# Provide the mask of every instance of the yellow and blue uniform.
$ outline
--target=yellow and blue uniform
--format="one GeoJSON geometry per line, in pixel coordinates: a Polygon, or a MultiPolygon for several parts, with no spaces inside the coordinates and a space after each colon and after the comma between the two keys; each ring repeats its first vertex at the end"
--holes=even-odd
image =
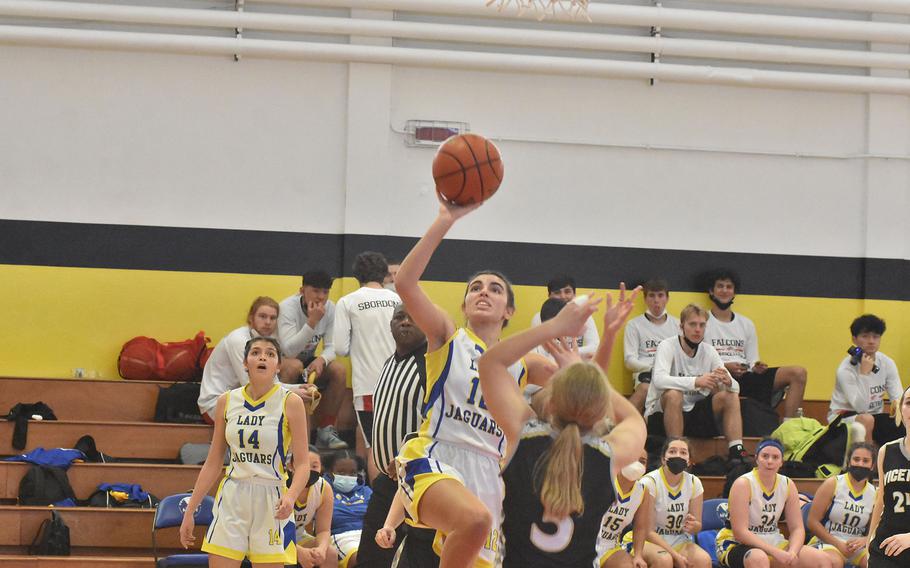
{"type": "MultiPolygon", "coordinates": [[[[702,482],[698,477],[688,472],[682,472],[680,482],[675,486],[671,486],[666,478],[663,466],[648,473],[641,478],[640,482],[653,498],[653,523],[654,529],[675,551],[680,551],[688,544],[692,542],[692,537],[683,530],[685,518],[689,513],[689,506],[692,499],[704,494],[702,482]]],[[[624,543],[632,543],[632,532],[627,532],[623,539],[624,543]]]]}
{"type": "Polygon", "coordinates": [[[294,518],[295,522],[297,543],[304,545],[315,538],[315,530],[310,533],[309,528],[314,522],[318,511],[322,503],[324,492],[332,490],[324,478],[320,477],[311,487],[307,488],[307,492],[302,503],[299,499],[295,502],[294,509],[294,518]]]}
{"type": "Polygon", "coordinates": [[[611,556],[622,548],[621,537],[626,528],[633,520],[636,513],[642,502],[646,489],[641,479],[636,481],[628,493],[622,493],[618,478],[614,475],[614,486],[616,495],[616,499],[603,517],[599,534],[596,545],[597,557],[601,567],[611,556]]]}
{"type": "Polygon", "coordinates": [[[285,413],[285,404],[290,393],[276,384],[262,398],[253,400],[248,391],[249,385],[228,392],[224,415],[226,423],[225,434],[230,453],[230,462],[227,473],[218,488],[214,518],[206,534],[202,547],[203,551],[238,560],[248,557],[253,563],[296,563],[295,526],[293,518],[275,519],[275,511],[279,501],[286,490],[285,458],[290,447],[290,432],[285,413]]]}
{"type": "MultiPolygon", "coordinates": [[[[474,566],[493,566],[498,551],[504,490],[500,476],[500,462],[505,452],[505,438],[503,432],[487,409],[481,392],[477,361],[487,348],[484,342],[468,329],[460,328],[439,348],[426,354],[427,387],[423,413],[424,419],[417,436],[405,443],[396,459],[399,484],[403,492],[408,513],[419,526],[419,503],[426,490],[435,483],[444,479],[453,479],[464,485],[484,503],[493,517],[493,528],[474,566]]],[[[521,389],[525,386],[527,372],[523,359],[507,369],[521,389]]],[[[443,536],[438,534],[433,546],[439,553],[443,536]]]]}
{"type": "MultiPolygon", "coordinates": [[[[790,478],[777,473],[773,486],[769,488],[765,487],[758,476],[757,471],[754,469],[740,477],[747,478],[751,488],[748,523],[750,533],[776,548],[786,549],[788,542],[779,530],[779,521],[784,512],[790,487],[790,478]]],[[[726,526],[718,532],[716,539],[716,552],[721,566],[729,567],[728,556],[731,550],[742,544],[735,540],[730,521],[727,521],[726,526]]]]}
{"type": "MultiPolygon", "coordinates": [[[[848,479],[848,474],[840,474],[835,479],[835,490],[831,504],[823,519],[822,523],[832,536],[846,542],[857,538],[861,538],[866,534],[873,507],[875,496],[875,487],[867,481],[863,481],[862,489],[855,492],[848,479]]],[[[849,558],[844,559],[848,562],[857,566],[863,557],[868,556],[867,547],[862,547],[849,558]]],[[[817,537],[813,537],[809,544],[823,550],[838,550],[834,546],[820,541],[817,537]]]]}

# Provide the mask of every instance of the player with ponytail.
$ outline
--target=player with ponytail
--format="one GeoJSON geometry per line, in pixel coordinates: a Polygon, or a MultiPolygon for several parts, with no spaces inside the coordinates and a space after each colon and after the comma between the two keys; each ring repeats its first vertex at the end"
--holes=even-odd
{"type": "Polygon", "coordinates": [[[611,388],[599,364],[609,359],[613,337],[630,312],[636,291],[627,301],[623,287],[617,305],[608,295],[603,338],[595,359],[598,364],[582,362],[576,350],[563,347],[565,338],[576,337],[602,300],[583,299],[567,303],[557,316],[539,326],[502,341],[487,351],[479,361],[480,380],[487,407],[506,437],[503,477],[505,484],[503,533],[506,544],[503,566],[527,568],[593,566],[597,554],[596,545],[604,515],[616,499],[616,488],[604,480],[615,479],[614,472],[638,460],[644,445],[646,434],[643,418],[626,399],[611,388]],[[561,367],[538,397],[543,397],[541,416],[535,416],[507,369],[529,351],[545,342],[561,367]],[[606,437],[600,434],[611,424],[615,425],[606,437]]]}

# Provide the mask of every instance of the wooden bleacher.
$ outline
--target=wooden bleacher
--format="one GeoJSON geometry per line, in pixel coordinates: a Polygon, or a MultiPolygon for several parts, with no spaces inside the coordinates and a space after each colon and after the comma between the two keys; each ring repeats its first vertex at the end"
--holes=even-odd
{"type": "Polygon", "coordinates": [[[52,448],[62,447],[71,448],[80,437],[87,434],[93,436],[99,450],[117,458],[167,460],[175,460],[183,443],[210,443],[213,427],[204,425],[162,424],[150,422],[114,422],[62,421],[29,421],[26,450],[17,450],[12,447],[13,422],[0,422],[0,455],[8,456],[21,454],[37,447],[52,448]]]}
{"type": "MultiPolygon", "coordinates": [[[[111,464],[75,463],[68,469],[68,479],[78,499],[87,499],[101,483],[133,483],[141,485],[143,489],[160,498],[169,495],[191,490],[202,466],[167,464],[144,464],[132,463],[128,464],[116,463],[111,464]]],[[[0,462],[0,503],[9,504],[15,503],[18,493],[19,482],[31,465],[23,462],[0,462]]],[[[216,488],[212,487],[212,495],[216,488]]]]}
{"type": "MultiPolygon", "coordinates": [[[[174,461],[181,445],[187,442],[210,442],[212,427],[198,425],[159,424],[152,422],[159,389],[172,383],[78,379],[0,378],[0,409],[8,409],[18,402],[45,402],[53,409],[60,421],[30,421],[26,451],[38,447],[70,447],[84,434],[93,435],[100,450],[115,457],[137,460],[174,461]]],[[[150,534],[154,512],[150,510],[79,508],[58,508],[71,530],[72,557],[29,557],[26,552],[42,521],[48,517],[48,508],[14,506],[19,481],[30,465],[18,462],[0,462],[0,568],[85,568],[97,566],[104,568],[136,568],[152,566],[150,534]]],[[[137,483],[160,498],[190,489],[200,468],[169,463],[129,463],[95,464],[73,464],[67,474],[78,498],[87,498],[101,482],[137,483]]],[[[693,461],[698,462],[716,454],[727,455],[725,438],[693,441],[693,461]]],[[[13,423],[0,421],[0,455],[15,455],[23,452],[11,448],[13,423]]],[[[829,401],[804,401],[804,415],[824,421],[829,401]]],[[[720,496],[725,481],[723,477],[702,477],[706,498],[720,496]]],[[[178,550],[177,530],[164,531],[163,547],[172,553],[178,550]]],[[[799,490],[813,495],[822,480],[796,480],[799,490]]],[[[744,439],[747,450],[754,453],[758,438],[744,439]]],[[[203,539],[200,527],[197,531],[197,543],[203,539]]]]}
{"type": "Polygon", "coordinates": [[[17,378],[3,378],[0,393],[0,411],[5,412],[17,403],[32,403],[41,401],[50,406],[59,420],[92,421],[102,420],[120,422],[152,422],[159,390],[174,384],[167,382],[112,380],[17,378]]]}

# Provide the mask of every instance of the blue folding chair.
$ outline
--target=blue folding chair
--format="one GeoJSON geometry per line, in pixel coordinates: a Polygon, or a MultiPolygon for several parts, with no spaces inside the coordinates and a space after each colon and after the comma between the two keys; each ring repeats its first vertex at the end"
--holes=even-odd
{"type": "Polygon", "coordinates": [[[702,521],[702,529],[696,536],[696,541],[699,546],[708,553],[711,558],[713,567],[720,567],[719,563],[716,557],[716,536],[719,530],[724,527],[725,523],[728,518],[728,503],[727,499],[722,498],[706,499],[703,504],[702,521]]]}
{"type": "MultiPolygon", "coordinates": [[[[191,496],[189,492],[169,496],[160,501],[155,514],[152,537],[153,552],[157,568],[167,568],[179,566],[208,566],[208,554],[202,553],[176,554],[159,559],[158,545],[156,536],[159,529],[177,527],[181,526],[188,502],[191,496]]],[[[213,512],[214,498],[206,495],[194,514],[195,525],[208,526],[213,520],[213,512]]]]}

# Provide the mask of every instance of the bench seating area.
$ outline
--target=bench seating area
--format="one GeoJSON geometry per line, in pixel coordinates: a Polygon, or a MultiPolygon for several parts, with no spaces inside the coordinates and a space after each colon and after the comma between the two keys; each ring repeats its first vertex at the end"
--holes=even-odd
{"type": "MultiPolygon", "coordinates": [[[[191,489],[201,467],[175,464],[180,446],[186,442],[207,443],[211,440],[212,427],[202,425],[159,424],[152,421],[159,390],[172,384],[146,381],[64,379],[0,378],[0,409],[8,409],[19,402],[46,402],[54,411],[59,421],[29,421],[26,452],[35,448],[71,447],[82,435],[89,434],[95,438],[98,449],[109,455],[130,461],[110,464],[76,463],[68,471],[68,477],[78,499],[85,499],[103,482],[136,483],[159,498],[191,489]]],[[[26,553],[43,520],[49,518],[49,508],[17,506],[18,484],[30,465],[22,462],[0,462],[0,568],[84,568],[97,566],[103,568],[132,568],[152,566],[151,533],[154,510],[87,508],[58,508],[71,532],[72,555],[68,557],[33,557],[26,553]]],[[[727,444],[724,438],[693,440],[693,461],[698,462],[714,455],[727,455],[727,444]]],[[[0,457],[24,453],[12,448],[13,422],[1,421],[0,426],[0,457]]],[[[828,401],[805,401],[803,415],[824,421],[828,401]]],[[[702,476],[706,498],[720,497],[725,478],[702,476]]],[[[162,547],[169,553],[178,551],[177,529],[162,532],[162,547]]],[[[796,480],[799,490],[813,495],[822,480],[796,480]]],[[[746,438],[744,442],[748,451],[754,452],[758,438],[746,438]]],[[[202,542],[203,528],[197,529],[197,544],[202,542]]]]}

